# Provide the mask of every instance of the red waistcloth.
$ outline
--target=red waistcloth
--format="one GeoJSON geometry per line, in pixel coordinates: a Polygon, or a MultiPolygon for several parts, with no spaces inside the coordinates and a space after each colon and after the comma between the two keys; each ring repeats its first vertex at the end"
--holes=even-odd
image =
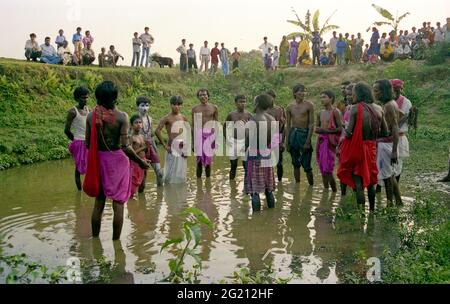
{"type": "Polygon", "coordinates": [[[337,173],[338,177],[342,183],[354,188],[355,186],[352,175],[356,175],[361,177],[363,182],[363,187],[365,188],[370,185],[376,185],[378,181],[377,177],[378,173],[378,169],[376,163],[376,158],[377,146],[375,140],[363,140],[362,120],[363,118],[363,105],[359,102],[357,110],[357,116],[353,134],[351,139],[344,138],[343,141],[341,151],[341,156],[339,160],[339,165],[337,173]]]}
{"type": "MultiPolygon", "coordinates": [[[[83,190],[88,196],[93,197],[97,197],[100,193],[100,166],[98,154],[98,149],[97,130],[96,123],[91,123],[90,138],[89,151],[88,153],[87,166],[85,178],[83,182],[83,190]]],[[[92,122],[95,122],[97,113],[95,110],[92,114],[92,122]]]]}

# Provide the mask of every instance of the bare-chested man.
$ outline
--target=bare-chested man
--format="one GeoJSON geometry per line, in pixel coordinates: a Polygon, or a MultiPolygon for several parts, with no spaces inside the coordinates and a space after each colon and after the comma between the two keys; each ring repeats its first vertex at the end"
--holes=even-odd
{"type": "Polygon", "coordinates": [[[286,109],[287,122],[286,126],[287,130],[287,135],[286,146],[288,151],[291,155],[294,168],[294,175],[296,183],[300,183],[300,168],[302,166],[307,176],[309,185],[313,185],[313,177],[311,163],[312,154],[313,150],[311,144],[311,140],[314,124],[314,107],[312,103],[305,100],[306,90],[305,86],[301,84],[296,84],[293,89],[293,95],[295,99],[286,109]]]}
{"type": "Polygon", "coordinates": [[[246,104],[247,100],[244,95],[237,95],[235,98],[235,102],[236,110],[228,114],[226,118],[226,122],[224,124],[224,136],[226,140],[227,154],[230,160],[230,164],[231,166],[229,175],[230,181],[235,179],[239,156],[243,157],[243,166],[245,171],[246,166],[245,155],[245,125],[249,120],[252,116],[250,112],[246,111],[246,104]],[[230,124],[229,122],[233,122],[235,124],[230,124]]]}
{"type": "Polygon", "coordinates": [[[98,154],[97,154],[100,172],[100,193],[96,198],[92,216],[92,232],[94,237],[98,237],[100,231],[102,214],[104,209],[106,198],[111,198],[113,201],[114,216],[113,221],[113,241],[120,238],[123,222],[123,213],[124,205],[130,197],[131,191],[130,159],[136,162],[143,169],[148,169],[149,165],[146,161],[140,158],[134,151],[129,143],[129,138],[128,134],[129,126],[128,115],[116,109],[116,104],[118,93],[117,87],[111,81],[104,81],[97,86],[95,93],[97,104],[93,112],[88,114],[86,130],[86,143],[89,149],[91,134],[91,126],[95,126],[97,134],[98,154]],[[95,121],[93,122],[93,115],[95,115],[95,121]]]}
{"type": "Polygon", "coordinates": [[[187,153],[186,148],[188,144],[188,123],[186,117],[180,113],[183,102],[181,96],[172,96],[170,100],[171,112],[162,118],[159,123],[155,133],[160,142],[164,147],[166,151],[165,165],[163,179],[166,184],[184,183],[186,181],[187,163],[187,153]],[[168,136],[168,142],[165,144],[161,135],[161,131],[165,126],[168,136]]]}
{"type": "Polygon", "coordinates": [[[374,97],[383,104],[383,109],[387,126],[387,132],[381,135],[378,141],[377,155],[378,177],[379,182],[384,182],[384,186],[386,187],[386,193],[388,206],[392,205],[394,195],[397,204],[400,205],[402,204],[400,193],[397,182],[395,178],[394,166],[398,161],[399,126],[397,125],[400,118],[400,112],[397,104],[394,99],[393,90],[392,86],[389,80],[385,79],[375,81],[373,88],[374,97]]]}
{"type": "Polygon", "coordinates": [[[86,120],[89,110],[87,106],[87,102],[89,93],[88,89],[84,87],[77,87],[74,91],[74,99],[79,103],[70,109],[67,114],[66,122],[64,131],[66,135],[71,141],[71,142],[68,148],[75,163],[75,182],[78,190],[81,190],[81,175],[86,173],[87,159],[87,151],[85,142],[86,124],[86,120]]]}
{"type": "Polygon", "coordinates": [[[268,208],[275,208],[275,201],[273,193],[275,187],[275,183],[271,155],[271,148],[268,148],[272,142],[272,128],[271,123],[276,120],[266,112],[273,102],[271,95],[263,94],[256,97],[254,101],[254,109],[255,115],[251,116],[251,121],[255,121],[256,134],[251,134],[250,130],[246,129],[247,161],[246,171],[244,185],[244,193],[251,195],[252,211],[260,211],[261,206],[259,193],[265,193],[268,208]],[[265,144],[260,142],[260,133],[266,131],[267,136],[265,144]],[[265,131],[261,128],[267,128],[265,131]]]}
{"type": "Polygon", "coordinates": [[[350,111],[350,120],[345,132],[345,137],[342,142],[339,161],[338,176],[342,184],[347,185],[356,190],[358,206],[364,207],[365,203],[364,189],[368,188],[368,194],[370,210],[374,210],[375,206],[375,186],[378,181],[378,171],[376,163],[377,155],[377,144],[376,140],[379,134],[380,126],[385,125],[384,121],[382,108],[374,103],[374,99],[370,88],[365,82],[358,82],[353,89],[353,100],[354,104],[350,111]]]}
{"type": "Polygon", "coordinates": [[[277,175],[278,181],[281,181],[283,177],[283,163],[284,141],[286,134],[285,130],[286,118],[285,112],[283,108],[275,104],[276,95],[273,90],[269,90],[265,93],[269,95],[273,98],[273,102],[271,106],[267,111],[267,113],[274,117],[279,124],[279,132],[278,136],[279,140],[278,142],[279,146],[279,159],[277,165],[277,175]]]}
{"type": "Polygon", "coordinates": [[[218,122],[218,106],[209,103],[209,91],[206,89],[199,89],[197,94],[200,104],[192,108],[191,115],[193,127],[192,128],[194,144],[193,148],[197,156],[197,168],[196,172],[197,178],[201,178],[203,169],[205,166],[205,173],[207,178],[209,178],[211,174],[211,167],[215,146],[215,138],[217,131],[210,126],[205,127],[205,124],[210,121],[218,122]]]}

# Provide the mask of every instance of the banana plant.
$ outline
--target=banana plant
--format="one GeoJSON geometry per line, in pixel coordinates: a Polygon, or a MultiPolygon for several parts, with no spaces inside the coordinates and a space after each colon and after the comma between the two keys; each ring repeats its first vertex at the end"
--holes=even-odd
{"type": "Polygon", "coordinates": [[[392,27],[397,34],[397,30],[401,21],[411,13],[407,12],[398,17],[398,13],[397,12],[395,19],[392,13],[385,9],[377,5],[373,4],[372,3],[372,7],[383,17],[389,21],[382,21],[374,22],[371,26],[366,29],[367,33],[372,27],[373,26],[381,26],[386,25],[392,27]]]}
{"type": "Polygon", "coordinates": [[[305,16],[305,21],[303,22],[298,15],[294,8],[292,8],[292,11],[296,17],[297,20],[287,20],[287,22],[295,25],[299,27],[301,31],[297,32],[290,33],[286,38],[291,39],[295,37],[303,36],[306,40],[311,40],[314,31],[317,31],[319,34],[321,36],[327,32],[340,28],[336,25],[330,25],[328,24],[331,18],[335,13],[335,11],[330,15],[322,26],[320,26],[319,21],[320,11],[318,10],[315,11],[311,20],[311,14],[309,10],[307,12],[305,16]]]}

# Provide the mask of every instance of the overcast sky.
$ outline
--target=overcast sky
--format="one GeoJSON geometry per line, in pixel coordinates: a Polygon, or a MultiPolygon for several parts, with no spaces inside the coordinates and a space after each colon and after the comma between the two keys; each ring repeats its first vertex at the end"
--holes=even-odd
{"type": "MultiPolygon", "coordinates": [[[[263,36],[268,36],[271,43],[279,44],[281,36],[298,30],[295,26],[286,22],[287,19],[295,19],[290,7],[295,8],[302,20],[308,8],[313,12],[320,8],[320,25],[332,12],[337,10],[330,23],[341,26],[338,32],[355,34],[360,31],[367,42],[370,37],[365,31],[372,22],[384,19],[371,7],[371,3],[375,3],[394,13],[402,14],[407,11],[411,13],[401,24],[400,29],[409,29],[413,26],[420,27],[423,21],[430,21],[434,25],[438,20],[444,25],[446,17],[450,17],[450,1],[438,0],[420,0],[398,1],[376,0],[371,1],[337,0],[308,1],[280,0],[230,0],[226,1],[206,0],[98,0],[94,1],[82,0],[1,0],[0,5],[0,32],[1,36],[0,57],[17,58],[24,58],[24,45],[31,32],[36,32],[38,43],[44,43],[44,36],[50,36],[53,42],[60,28],[64,29],[66,37],[70,41],[77,26],[82,27],[82,32],[89,29],[94,39],[93,47],[97,55],[101,47],[114,44],[116,48],[126,59],[119,64],[127,65],[131,64],[132,50],[131,39],[135,31],[142,33],[145,26],[149,26],[155,41],[151,51],[179,60],[175,50],[183,37],[190,43],[194,43],[197,54],[204,40],[222,42],[231,50],[236,46],[241,50],[248,51],[255,49],[261,44],[263,36]]],[[[327,33],[324,38],[328,41],[332,33],[327,33]]],[[[381,27],[381,31],[388,31],[388,27],[381,27]]]]}

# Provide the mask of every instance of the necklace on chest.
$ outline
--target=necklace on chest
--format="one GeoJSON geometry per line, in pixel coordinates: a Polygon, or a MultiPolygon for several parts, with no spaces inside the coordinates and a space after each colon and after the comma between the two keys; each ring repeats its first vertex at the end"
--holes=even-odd
{"type": "Polygon", "coordinates": [[[151,132],[151,124],[150,120],[148,116],[146,116],[146,119],[147,123],[145,124],[143,124],[142,129],[142,133],[146,135],[150,134],[151,132]]]}

